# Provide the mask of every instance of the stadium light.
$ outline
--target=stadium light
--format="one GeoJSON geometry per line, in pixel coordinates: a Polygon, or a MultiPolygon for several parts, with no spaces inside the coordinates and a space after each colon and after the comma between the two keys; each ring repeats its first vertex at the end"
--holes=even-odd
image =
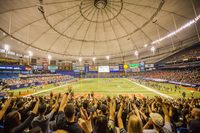
{"type": "Polygon", "coordinates": [[[28,63],[30,66],[31,60],[31,58],[33,55],[32,51],[28,51],[29,54],[28,59],[28,63]]]}
{"type": "Polygon", "coordinates": [[[94,63],[95,62],[96,58],[97,57],[93,57],[92,59],[94,63]]]}
{"type": "Polygon", "coordinates": [[[50,55],[48,55],[48,59],[51,60],[52,58],[52,56],[50,55]]]}
{"type": "Polygon", "coordinates": [[[144,47],[146,48],[148,45],[149,44],[145,44],[144,47]]]}
{"type": "Polygon", "coordinates": [[[7,34],[3,32],[3,36],[5,36],[7,34]]]}
{"type": "Polygon", "coordinates": [[[111,58],[108,56],[106,56],[106,59],[109,60],[111,58]]]}
{"type": "Polygon", "coordinates": [[[82,57],[79,57],[79,62],[82,62],[82,57]]]}
{"type": "Polygon", "coordinates": [[[4,45],[5,52],[5,56],[6,58],[9,50],[10,50],[10,46],[7,44],[4,45]]]}
{"type": "Polygon", "coordinates": [[[50,60],[51,62],[52,57],[53,56],[49,55],[48,56],[49,66],[50,64],[50,60]]]}
{"type": "Polygon", "coordinates": [[[198,16],[187,23],[182,26],[176,30],[170,33],[163,37],[152,42],[151,44],[155,44],[160,42],[175,35],[185,29],[191,26],[192,24],[197,23],[197,22],[200,18],[200,13],[198,16]]]}
{"type": "Polygon", "coordinates": [[[193,20],[195,20],[195,24],[200,18],[200,14],[193,20]]]}
{"type": "Polygon", "coordinates": [[[155,47],[153,46],[152,45],[151,50],[154,54],[155,50],[155,47]]]}
{"type": "Polygon", "coordinates": [[[33,55],[32,51],[28,51],[30,57],[34,56],[33,55]]]}
{"type": "Polygon", "coordinates": [[[10,50],[10,46],[7,44],[5,44],[4,47],[5,50],[8,51],[10,50]]]}
{"type": "Polygon", "coordinates": [[[139,54],[137,50],[134,52],[134,53],[137,58],[139,54]]]}

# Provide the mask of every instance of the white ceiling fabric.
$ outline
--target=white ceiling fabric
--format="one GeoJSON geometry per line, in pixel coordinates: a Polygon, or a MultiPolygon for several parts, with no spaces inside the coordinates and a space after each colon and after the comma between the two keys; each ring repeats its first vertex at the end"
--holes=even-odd
{"type": "MultiPolygon", "coordinates": [[[[81,57],[89,58],[96,57],[102,58],[108,55],[112,58],[122,57],[123,56],[128,58],[128,56],[132,55],[132,60],[137,58],[133,56],[136,49],[141,57],[150,54],[149,51],[152,42],[166,35],[180,27],[195,17],[194,11],[190,0],[102,0],[108,4],[103,8],[99,9],[94,4],[94,0],[43,0],[43,4],[41,6],[43,7],[44,15],[38,10],[40,4],[39,0],[0,0],[0,29],[11,35],[25,44],[11,40],[9,36],[0,35],[1,47],[5,43],[9,43],[14,51],[17,51],[25,53],[30,50],[33,51],[34,55],[41,56],[48,54],[52,54],[54,58],[61,59],[69,59],[81,57]],[[148,48],[143,46],[148,43],[148,48]]],[[[194,25],[178,34],[155,45],[156,49],[160,49],[159,53],[166,52],[173,49],[172,44],[175,44],[174,48],[180,48],[175,46],[183,41],[198,35],[194,25]],[[162,51],[162,47],[166,47],[165,46],[169,48],[162,51]]],[[[198,13],[199,6],[195,4],[199,4],[198,0],[193,0],[198,13]]],[[[199,28],[199,23],[197,23],[197,28],[199,28]]]]}

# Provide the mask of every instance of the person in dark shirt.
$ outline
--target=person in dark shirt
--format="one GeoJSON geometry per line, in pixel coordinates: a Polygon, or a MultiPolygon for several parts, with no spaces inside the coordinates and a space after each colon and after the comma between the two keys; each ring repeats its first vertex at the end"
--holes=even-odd
{"type": "Polygon", "coordinates": [[[62,129],[71,133],[83,133],[83,131],[79,124],[75,121],[75,108],[73,104],[71,103],[67,104],[68,98],[69,97],[65,94],[62,100],[60,105],[58,114],[56,120],[56,124],[58,129],[62,129]]]}
{"type": "Polygon", "coordinates": [[[3,133],[22,133],[24,130],[25,129],[29,126],[32,120],[33,120],[37,113],[39,105],[40,100],[38,98],[34,108],[33,109],[31,114],[25,121],[21,123],[21,114],[17,111],[13,111],[7,114],[5,118],[4,126],[4,130],[3,133]]]}
{"type": "Polygon", "coordinates": [[[32,122],[31,124],[33,128],[38,127],[40,127],[43,133],[49,133],[50,127],[50,121],[57,109],[58,104],[57,100],[55,104],[55,105],[51,112],[49,114],[45,115],[45,114],[47,110],[47,105],[43,103],[44,104],[40,104],[38,111],[39,112],[39,116],[35,117],[32,122]]]}
{"type": "Polygon", "coordinates": [[[191,114],[194,118],[194,119],[190,121],[189,128],[189,132],[192,133],[198,133],[200,129],[200,108],[195,107],[195,108],[192,109],[191,114]]]}

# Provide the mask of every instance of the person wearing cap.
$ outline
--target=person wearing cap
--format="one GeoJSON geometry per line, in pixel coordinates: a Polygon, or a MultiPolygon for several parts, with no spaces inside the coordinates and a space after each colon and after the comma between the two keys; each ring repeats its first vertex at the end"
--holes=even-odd
{"type": "Polygon", "coordinates": [[[194,119],[190,121],[189,126],[189,132],[191,133],[195,133],[199,132],[200,126],[200,107],[199,106],[194,108],[193,108],[191,112],[191,114],[194,119]]]}
{"type": "Polygon", "coordinates": [[[172,131],[172,129],[170,123],[169,111],[168,110],[166,107],[166,105],[163,105],[162,107],[164,114],[164,120],[163,118],[160,114],[156,113],[150,113],[150,118],[149,120],[143,128],[144,129],[143,132],[146,133],[171,133],[172,131]],[[148,129],[150,125],[153,125],[154,129],[148,129]]]}

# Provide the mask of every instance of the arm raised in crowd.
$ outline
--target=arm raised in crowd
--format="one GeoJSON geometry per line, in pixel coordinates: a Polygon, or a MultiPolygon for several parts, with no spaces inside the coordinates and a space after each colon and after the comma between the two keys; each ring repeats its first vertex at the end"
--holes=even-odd
{"type": "Polygon", "coordinates": [[[64,113],[64,107],[65,109],[68,99],[68,95],[66,94],[65,93],[62,99],[60,104],[59,111],[63,111],[64,113]]]}
{"type": "Polygon", "coordinates": [[[121,103],[120,109],[119,109],[117,117],[119,129],[123,129],[124,127],[123,122],[121,116],[122,118],[122,113],[124,105],[124,103],[121,103]]]}
{"type": "Polygon", "coordinates": [[[16,133],[23,132],[25,128],[27,128],[29,126],[36,115],[37,114],[40,102],[39,98],[37,98],[37,101],[34,108],[33,107],[32,113],[27,119],[13,130],[14,133],[16,133]]]}
{"type": "Polygon", "coordinates": [[[141,119],[138,108],[137,108],[135,104],[134,103],[132,104],[136,114],[139,119],[141,119]]]}
{"type": "Polygon", "coordinates": [[[83,108],[83,107],[81,107],[80,111],[81,115],[81,119],[80,117],[78,123],[79,121],[79,124],[84,131],[86,133],[91,133],[93,129],[92,130],[92,126],[91,119],[93,114],[91,112],[89,117],[87,113],[88,112],[84,109],[83,108]]]}
{"type": "Polygon", "coordinates": [[[53,92],[51,90],[50,96],[50,100],[49,105],[52,106],[53,104],[53,92]]]}
{"type": "Polygon", "coordinates": [[[109,108],[110,113],[109,118],[110,120],[114,121],[115,116],[116,104],[116,102],[114,98],[109,104],[110,105],[109,108]]]}
{"type": "Polygon", "coordinates": [[[37,100],[35,106],[32,111],[33,114],[37,114],[39,106],[40,100],[39,98],[35,99],[37,100]]]}
{"type": "Polygon", "coordinates": [[[53,115],[57,110],[59,104],[58,103],[58,98],[57,96],[55,104],[51,107],[54,108],[52,110],[47,116],[48,119],[50,120],[53,116],[53,115]]]}
{"type": "Polygon", "coordinates": [[[165,122],[170,122],[169,112],[165,104],[164,105],[163,103],[162,108],[164,115],[165,122]]]}
{"type": "Polygon", "coordinates": [[[6,111],[10,104],[12,99],[10,98],[8,99],[7,99],[4,105],[4,106],[0,111],[0,121],[2,119],[6,111]]]}

